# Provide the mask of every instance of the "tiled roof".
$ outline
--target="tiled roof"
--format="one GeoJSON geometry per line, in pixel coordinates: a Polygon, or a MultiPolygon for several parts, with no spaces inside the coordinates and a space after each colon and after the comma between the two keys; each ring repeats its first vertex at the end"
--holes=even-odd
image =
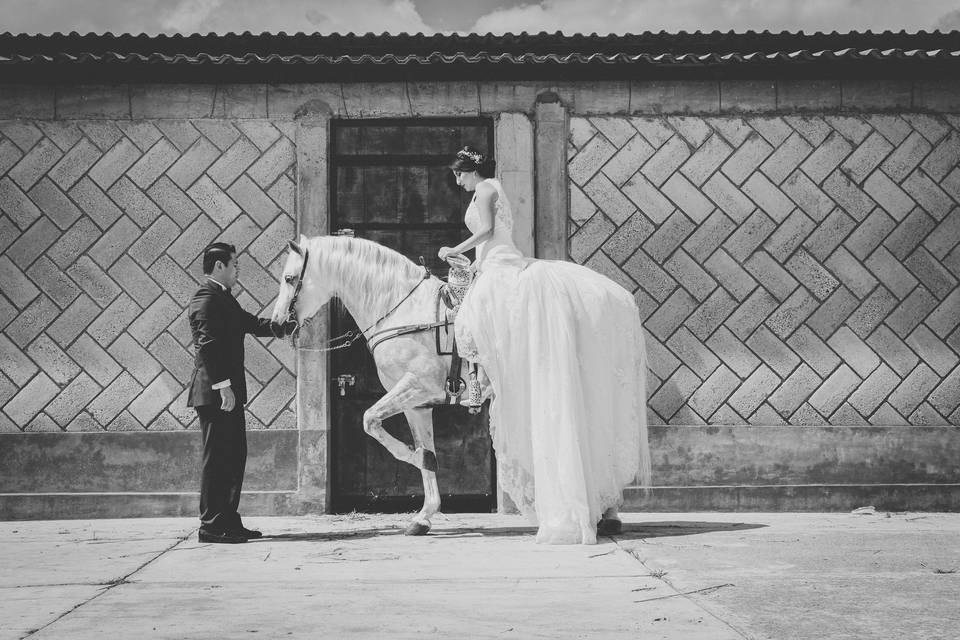
{"type": "Polygon", "coordinates": [[[952,65],[960,61],[960,32],[866,32],[843,33],[693,32],[618,35],[508,34],[504,35],[344,34],[217,34],[171,35],[56,34],[48,35],[0,34],[0,68],[23,67],[54,69],[78,68],[168,68],[170,72],[200,67],[232,68],[234,75],[249,73],[252,69],[277,66],[326,68],[330,69],[382,67],[412,69],[447,67],[463,70],[482,68],[495,75],[508,69],[583,68],[745,68],[797,66],[846,65],[895,63],[901,66],[933,62],[952,65]]]}

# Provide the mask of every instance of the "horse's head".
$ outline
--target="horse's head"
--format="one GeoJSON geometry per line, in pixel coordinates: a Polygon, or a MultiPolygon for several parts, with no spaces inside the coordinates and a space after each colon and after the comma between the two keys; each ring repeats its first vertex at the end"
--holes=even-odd
{"type": "Polygon", "coordinates": [[[301,325],[314,316],[331,297],[330,293],[323,291],[318,276],[310,271],[310,263],[315,261],[310,257],[308,239],[301,234],[299,242],[289,241],[289,253],[281,275],[278,295],[271,319],[275,322],[281,323],[292,319],[301,325]]]}

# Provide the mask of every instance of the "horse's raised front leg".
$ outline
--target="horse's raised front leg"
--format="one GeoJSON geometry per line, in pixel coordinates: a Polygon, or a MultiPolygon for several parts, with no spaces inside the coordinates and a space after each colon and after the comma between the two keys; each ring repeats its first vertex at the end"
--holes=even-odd
{"type": "Polygon", "coordinates": [[[363,422],[365,432],[376,439],[398,460],[409,463],[421,469],[436,471],[436,459],[432,450],[428,451],[419,445],[415,450],[389,434],[382,426],[384,420],[400,412],[422,405],[431,399],[433,393],[413,373],[407,372],[401,378],[391,389],[364,413],[363,422]]]}
{"type": "Polygon", "coordinates": [[[406,528],[404,534],[409,535],[425,535],[431,528],[430,518],[439,511],[440,503],[440,497],[436,474],[437,468],[435,452],[432,409],[412,409],[404,412],[410,426],[417,451],[422,451],[425,462],[429,460],[431,463],[420,467],[424,486],[424,503],[421,511],[417,514],[406,528]]]}

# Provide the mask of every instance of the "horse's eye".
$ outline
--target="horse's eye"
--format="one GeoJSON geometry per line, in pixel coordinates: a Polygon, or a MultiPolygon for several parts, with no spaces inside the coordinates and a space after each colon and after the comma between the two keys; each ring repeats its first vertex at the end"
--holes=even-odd
{"type": "Polygon", "coordinates": [[[295,281],[297,277],[291,274],[292,275],[287,275],[283,278],[287,284],[292,285],[295,281]]]}

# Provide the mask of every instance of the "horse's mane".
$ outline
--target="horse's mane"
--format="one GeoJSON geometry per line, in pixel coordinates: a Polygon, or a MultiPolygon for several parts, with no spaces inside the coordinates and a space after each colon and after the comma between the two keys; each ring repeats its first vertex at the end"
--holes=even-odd
{"type": "Polygon", "coordinates": [[[344,291],[350,291],[364,308],[375,313],[383,311],[407,294],[413,281],[420,279],[423,274],[422,268],[398,252],[385,246],[369,240],[342,236],[319,236],[310,239],[320,273],[337,283],[339,289],[335,294],[342,295],[344,291]]]}

